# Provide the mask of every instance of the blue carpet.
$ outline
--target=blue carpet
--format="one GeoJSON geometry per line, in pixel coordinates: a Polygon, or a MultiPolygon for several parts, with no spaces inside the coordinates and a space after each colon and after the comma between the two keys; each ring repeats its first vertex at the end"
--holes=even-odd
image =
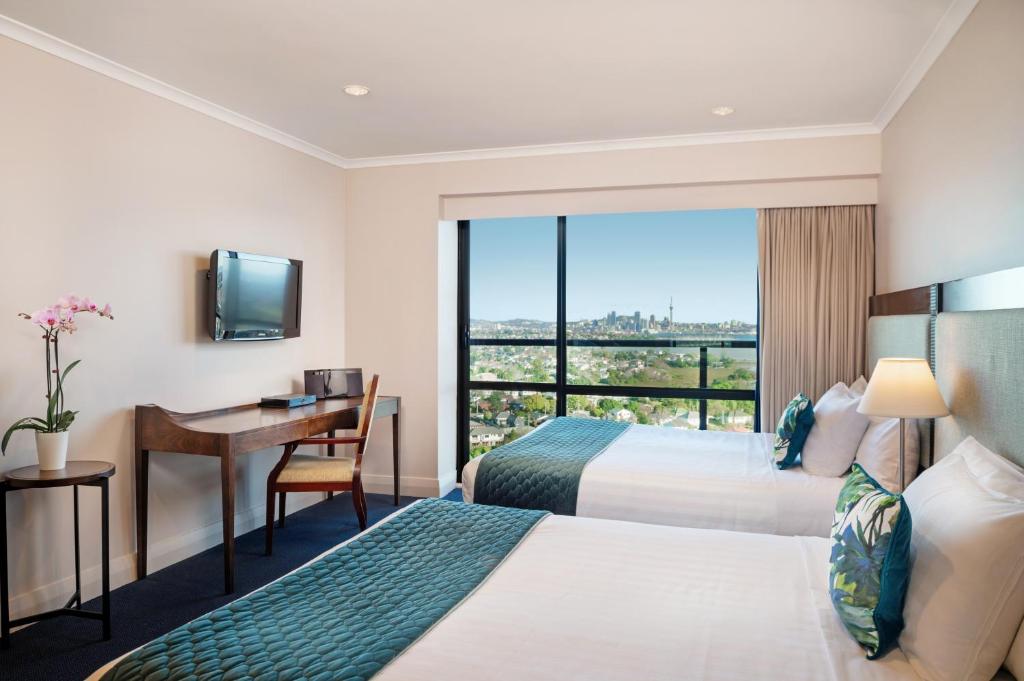
{"type": "MultiPolygon", "coordinates": [[[[236,595],[223,594],[222,549],[220,545],[149,575],[146,579],[122,586],[111,593],[112,641],[101,641],[101,623],[93,621],[64,617],[38,623],[13,633],[10,650],[0,650],[0,680],[35,681],[84,678],[109,661],[199,616],[272,581],[358,533],[358,525],[348,494],[342,494],[288,516],[285,528],[274,531],[274,556],[264,557],[264,528],[236,537],[236,595]]],[[[367,495],[369,525],[377,522],[395,510],[389,495],[367,495]]],[[[461,490],[457,489],[444,498],[461,502],[461,490]]],[[[84,604],[86,608],[99,610],[97,599],[84,604]]],[[[402,498],[402,506],[412,502],[413,498],[402,498]]]]}

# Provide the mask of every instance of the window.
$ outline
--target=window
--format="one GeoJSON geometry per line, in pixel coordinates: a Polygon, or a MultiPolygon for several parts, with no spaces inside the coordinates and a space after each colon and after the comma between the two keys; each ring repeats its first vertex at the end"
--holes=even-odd
{"type": "Polygon", "coordinates": [[[463,221],[459,223],[460,265],[459,306],[460,330],[459,469],[468,459],[521,436],[556,414],[608,419],[684,429],[751,431],[757,427],[757,270],[756,213],[752,210],[720,210],[463,221]]]}

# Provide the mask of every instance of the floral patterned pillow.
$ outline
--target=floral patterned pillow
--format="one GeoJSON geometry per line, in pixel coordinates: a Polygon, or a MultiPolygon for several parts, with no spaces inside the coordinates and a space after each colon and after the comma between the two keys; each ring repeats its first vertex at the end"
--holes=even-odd
{"type": "Polygon", "coordinates": [[[787,406],[777,426],[774,443],[774,457],[777,465],[781,470],[794,465],[803,447],[814,421],[813,402],[801,392],[787,406]]]}
{"type": "Polygon", "coordinates": [[[876,659],[895,646],[904,625],[903,610],[910,572],[909,556],[912,526],[910,512],[901,495],[889,493],[869,476],[859,464],[855,464],[838,497],[832,531],[832,548],[830,560],[829,587],[831,601],[844,625],[853,637],[867,652],[868,659],[876,659]]]}

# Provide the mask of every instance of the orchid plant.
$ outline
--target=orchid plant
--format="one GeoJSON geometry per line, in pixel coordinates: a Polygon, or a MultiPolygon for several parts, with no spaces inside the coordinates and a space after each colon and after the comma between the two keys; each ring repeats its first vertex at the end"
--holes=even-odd
{"type": "Polygon", "coordinates": [[[18,420],[7,429],[0,444],[0,452],[5,453],[11,436],[18,430],[31,430],[43,433],[56,433],[68,430],[79,412],[65,409],[64,400],[64,383],[68,374],[81,360],[73,361],[62,370],[60,365],[59,338],[62,333],[73,334],[77,329],[77,316],[90,313],[113,320],[112,310],[109,304],[101,308],[88,297],[80,298],[72,294],[59,298],[56,304],[36,311],[30,314],[20,313],[18,316],[43,329],[46,352],[47,388],[47,409],[45,418],[27,417],[18,420]]]}

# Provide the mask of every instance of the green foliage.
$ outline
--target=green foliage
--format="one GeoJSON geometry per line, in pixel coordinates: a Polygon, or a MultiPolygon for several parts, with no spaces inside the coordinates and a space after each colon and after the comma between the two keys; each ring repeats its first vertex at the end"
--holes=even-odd
{"type": "Polygon", "coordinates": [[[49,432],[47,428],[47,423],[41,419],[34,417],[25,417],[17,421],[6,431],[0,444],[0,450],[5,454],[10,439],[14,432],[21,430],[33,430],[39,432],[49,432]]]}
{"type": "Polygon", "coordinates": [[[522,401],[525,409],[531,412],[550,413],[554,413],[555,407],[555,401],[552,399],[540,394],[531,394],[525,396],[522,401]]]}
{"type": "Polygon", "coordinates": [[[582,396],[576,395],[567,395],[567,409],[569,412],[578,411],[590,411],[591,407],[589,400],[582,396]]]}
{"type": "MultiPolygon", "coordinates": [[[[57,377],[56,386],[49,395],[45,419],[37,417],[26,417],[18,420],[7,429],[0,444],[0,453],[6,455],[6,449],[14,432],[22,430],[32,430],[38,432],[49,433],[62,432],[68,430],[79,412],[63,409],[63,384],[71,370],[79,364],[81,360],[76,360],[68,365],[57,377]]],[[[48,337],[46,342],[50,342],[48,337]]]]}

